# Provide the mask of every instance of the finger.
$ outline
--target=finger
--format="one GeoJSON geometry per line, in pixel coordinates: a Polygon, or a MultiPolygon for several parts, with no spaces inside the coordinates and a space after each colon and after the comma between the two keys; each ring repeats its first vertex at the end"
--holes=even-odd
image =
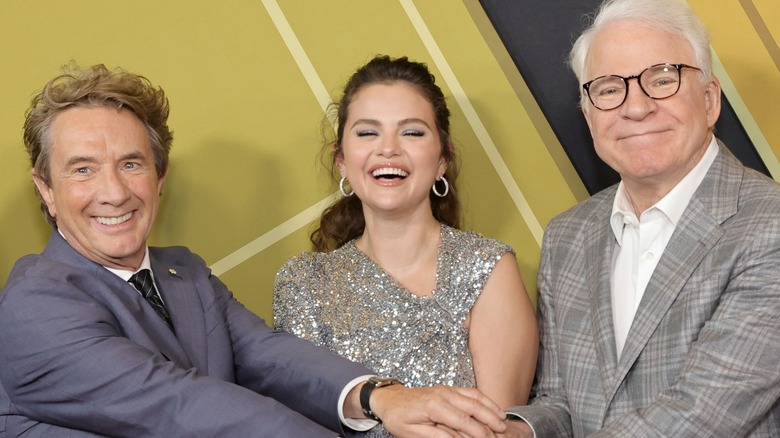
{"type": "Polygon", "coordinates": [[[397,435],[392,431],[390,431],[393,436],[402,436],[406,438],[462,438],[468,435],[462,435],[450,428],[440,425],[416,425],[418,426],[411,427],[403,431],[403,433],[397,435]]]}
{"type": "Polygon", "coordinates": [[[505,415],[502,408],[496,403],[491,399],[485,395],[480,391],[474,388],[470,388],[452,387],[455,391],[462,395],[476,400],[488,408],[501,415],[501,417],[505,415]]]}
{"type": "Polygon", "coordinates": [[[436,424],[436,428],[443,431],[447,433],[448,435],[449,436],[457,438],[462,438],[466,437],[453,429],[445,425],[440,424],[436,424]]]}
{"type": "MultiPolygon", "coordinates": [[[[507,429],[504,421],[506,414],[493,402],[477,390],[471,390],[460,388],[455,390],[459,396],[449,397],[448,401],[451,406],[446,412],[436,411],[443,417],[437,418],[431,418],[434,422],[443,423],[460,431],[465,430],[457,424],[469,425],[469,430],[475,430],[476,425],[494,432],[503,432],[507,429]],[[450,421],[461,422],[454,425],[450,421]],[[464,416],[471,417],[466,420],[464,416]]],[[[473,431],[471,434],[475,436],[490,436],[483,433],[474,435],[473,431]]]]}
{"type": "Polygon", "coordinates": [[[506,426],[494,412],[475,400],[470,398],[458,395],[454,397],[450,397],[447,403],[436,404],[429,413],[432,422],[443,425],[459,432],[467,436],[478,437],[487,437],[494,436],[494,432],[503,432],[506,426]]]}

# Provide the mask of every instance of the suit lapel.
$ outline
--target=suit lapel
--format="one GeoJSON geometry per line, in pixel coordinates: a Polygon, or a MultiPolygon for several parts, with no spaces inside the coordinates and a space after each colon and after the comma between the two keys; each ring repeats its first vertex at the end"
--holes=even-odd
{"type": "MultiPolygon", "coordinates": [[[[134,287],[100,265],[86,258],[73,249],[55,228],[48,243],[42,254],[46,257],[91,273],[95,279],[93,292],[101,295],[106,304],[111,307],[120,320],[122,314],[140,329],[146,339],[135,339],[138,343],[151,350],[156,350],[166,358],[185,368],[192,367],[190,360],[174,334],[162,319],[137,291],[134,287]]],[[[161,292],[168,308],[170,309],[165,292],[161,292]]],[[[159,283],[158,272],[154,270],[155,278],[159,283]]]]}
{"type": "Polygon", "coordinates": [[[205,316],[196,287],[188,269],[184,266],[166,261],[157,250],[150,248],[150,258],[156,281],[172,319],[178,341],[185,355],[187,367],[196,366],[201,374],[207,374],[207,353],[205,316]]]}
{"type": "Polygon", "coordinates": [[[588,282],[591,288],[589,292],[591,308],[594,339],[601,377],[606,392],[614,380],[617,362],[611,298],[611,284],[610,277],[612,261],[615,249],[615,239],[609,223],[609,216],[613,196],[608,198],[608,208],[605,215],[600,215],[599,223],[606,224],[596,228],[602,231],[595,234],[585,252],[585,259],[597,261],[598,265],[586,271],[593,273],[588,282]]]}
{"type": "Polygon", "coordinates": [[[155,311],[152,307],[134,287],[114,274],[103,268],[98,275],[105,277],[105,282],[116,282],[115,292],[123,303],[122,306],[132,313],[134,319],[144,329],[145,335],[151,339],[153,347],[149,346],[148,348],[157,348],[164,357],[185,368],[191,366],[186,354],[179,344],[177,338],[164,321],[155,311]]]}
{"type": "Polygon", "coordinates": [[[742,168],[721,143],[719,154],[685,210],[648,284],[627,337],[616,375],[609,388],[607,395],[611,399],[665,316],[700,263],[724,233],[719,224],[736,212],[738,187],[741,181],[742,168]]]}

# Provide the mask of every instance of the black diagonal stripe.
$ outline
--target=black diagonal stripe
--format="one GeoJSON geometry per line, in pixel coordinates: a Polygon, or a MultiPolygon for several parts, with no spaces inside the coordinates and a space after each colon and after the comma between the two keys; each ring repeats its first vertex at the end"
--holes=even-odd
{"type": "MultiPolygon", "coordinates": [[[[595,153],[589,131],[579,108],[578,84],[573,73],[566,64],[568,53],[573,43],[587,24],[584,15],[593,13],[601,0],[528,0],[516,1],[494,0],[480,0],[481,4],[564,149],[587,189],[592,194],[618,181],[618,175],[602,162],[595,153]]],[[[716,127],[716,134],[744,164],[769,176],[769,172],[727,99],[723,96],[721,115],[716,127]]]]}

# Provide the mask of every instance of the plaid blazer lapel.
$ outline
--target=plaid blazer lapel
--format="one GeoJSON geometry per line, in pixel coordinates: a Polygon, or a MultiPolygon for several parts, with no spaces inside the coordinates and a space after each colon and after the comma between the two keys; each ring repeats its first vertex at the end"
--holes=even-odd
{"type": "Polygon", "coordinates": [[[611,395],[615,392],[642,352],[650,339],[664,321],[664,317],[700,264],[724,233],[720,225],[726,219],[736,212],[737,192],[742,173],[736,164],[733,157],[722,144],[718,156],[688,205],[662,256],[648,284],[628,335],[618,367],[618,377],[610,389],[611,395]]]}
{"type": "Polygon", "coordinates": [[[606,226],[597,227],[601,231],[595,233],[589,247],[585,250],[585,259],[598,261],[598,265],[592,271],[592,276],[588,282],[590,289],[589,293],[590,297],[592,319],[591,321],[601,377],[606,392],[613,384],[617,367],[615,337],[612,313],[611,292],[611,282],[610,277],[612,260],[615,249],[615,239],[607,218],[606,226]]]}

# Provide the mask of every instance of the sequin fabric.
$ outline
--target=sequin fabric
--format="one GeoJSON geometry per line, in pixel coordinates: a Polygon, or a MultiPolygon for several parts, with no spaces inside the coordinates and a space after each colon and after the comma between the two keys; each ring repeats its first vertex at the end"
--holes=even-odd
{"type": "MultiPolygon", "coordinates": [[[[498,241],[485,238],[471,231],[462,231],[442,225],[436,272],[436,287],[431,296],[420,297],[413,294],[387,274],[355,246],[353,241],[329,253],[304,253],[289,260],[277,274],[274,290],[274,323],[277,328],[293,333],[372,369],[381,376],[398,378],[411,387],[442,385],[475,387],[475,380],[468,345],[468,333],[463,325],[497,261],[512,248],[498,241]]],[[[380,424],[361,436],[372,437],[390,436],[380,424]]]]}

